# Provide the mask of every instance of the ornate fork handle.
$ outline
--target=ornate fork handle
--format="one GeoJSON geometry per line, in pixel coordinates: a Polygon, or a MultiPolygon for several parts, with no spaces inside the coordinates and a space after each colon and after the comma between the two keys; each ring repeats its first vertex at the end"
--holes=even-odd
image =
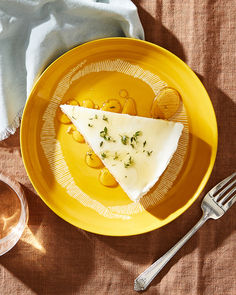
{"type": "Polygon", "coordinates": [[[209,217],[205,213],[202,217],[192,229],[178,242],[167,252],[142,273],[135,279],[134,284],[134,290],[137,291],[141,291],[145,290],[156,276],[169,261],[178,251],[194,234],[206,221],[209,217]]]}
{"type": "Polygon", "coordinates": [[[203,199],[201,204],[201,208],[203,212],[203,216],[193,228],[174,246],[166,253],[135,279],[134,284],[134,291],[140,291],[145,290],[151,282],[167,263],[176,253],[209,218],[217,219],[224,215],[227,211],[236,201],[236,171],[233,174],[223,180],[215,186],[207,193],[203,199]]]}

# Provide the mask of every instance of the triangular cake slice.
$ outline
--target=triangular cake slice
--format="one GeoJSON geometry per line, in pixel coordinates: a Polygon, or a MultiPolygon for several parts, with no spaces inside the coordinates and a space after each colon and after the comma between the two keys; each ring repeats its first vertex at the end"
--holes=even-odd
{"type": "Polygon", "coordinates": [[[179,139],[181,135],[183,127],[181,123],[143,117],[104,111],[76,106],[66,105],[62,105],[61,109],[71,120],[93,150],[97,154],[128,196],[133,201],[137,201],[152,188],[166,168],[177,148],[179,139]]]}

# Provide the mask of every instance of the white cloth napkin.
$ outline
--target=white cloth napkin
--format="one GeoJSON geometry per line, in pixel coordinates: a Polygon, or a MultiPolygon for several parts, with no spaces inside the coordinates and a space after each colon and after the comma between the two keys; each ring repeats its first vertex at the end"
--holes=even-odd
{"type": "Polygon", "coordinates": [[[144,34],[135,5],[129,0],[0,0],[0,141],[6,138],[11,134],[13,134],[20,123],[21,116],[26,100],[35,81],[40,74],[49,64],[63,53],[79,44],[95,39],[116,36],[124,36],[144,39],[144,34]]]}

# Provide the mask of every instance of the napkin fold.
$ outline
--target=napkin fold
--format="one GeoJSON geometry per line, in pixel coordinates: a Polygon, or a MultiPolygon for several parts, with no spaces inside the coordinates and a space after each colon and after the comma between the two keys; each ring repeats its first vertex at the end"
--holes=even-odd
{"type": "Polygon", "coordinates": [[[108,37],[123,36],[144,39],[143,29],[138,16],[136,6],[129,0],[14,0],[1,0],[0,3],[0,140],[5,139],[19,127],[21,115],[27,98],[35,81],[49,64],[65,52],[78,45],[91,40],[108,37]]]}

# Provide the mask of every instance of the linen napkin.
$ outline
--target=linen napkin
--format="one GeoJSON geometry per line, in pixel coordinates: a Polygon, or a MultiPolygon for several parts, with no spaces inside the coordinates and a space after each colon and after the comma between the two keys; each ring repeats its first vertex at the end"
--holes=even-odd
{"type": "Polygon", "coordinates": [[[0,140],[4,139],[15,132],[16,128],[20,126],[20,120],[26,100],[35,81],[46,67],[54,60],[62,54],[75,46],[94,39],[117,36],[124,36],[143,39],[144,37],[143,29],[138,16],[136,6],[129,0],[1,0],[0,3],[0,140]]]}

